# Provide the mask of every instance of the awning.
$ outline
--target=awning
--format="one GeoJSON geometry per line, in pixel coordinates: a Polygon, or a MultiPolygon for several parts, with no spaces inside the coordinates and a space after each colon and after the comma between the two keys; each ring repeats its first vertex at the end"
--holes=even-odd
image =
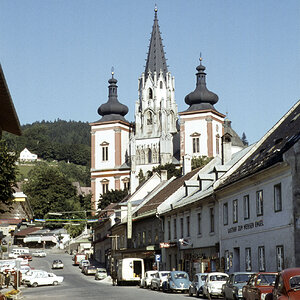
{"type": "Polygon", "coordinates": [[[23,241],[24,241],[24,243],[34,242],[41,243],[41,237],[39,236],[28,236],[30,237],[25,237],[23,241]]]}

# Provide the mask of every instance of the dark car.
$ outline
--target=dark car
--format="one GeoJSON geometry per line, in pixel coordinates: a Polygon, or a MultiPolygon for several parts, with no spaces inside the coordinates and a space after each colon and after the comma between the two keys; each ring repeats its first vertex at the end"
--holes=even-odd
{"type": "Polygon", "coordinates": [[[273,292],[268,294],[265,299],[266,300],[299,300],[300,298],[300,268],[289,268],[291,269],[286,269],[282,271],[277,275],[274,287],[273,292]]]}
{"type": "Polygon", "coordinates": [[[244,285],[246,285],[250,278],[254,273],[252,272],[236,272],[231,274],[230,273],[229,277],[223,287],[224,298],[227,300],[231,299],[229,300],[243,299],[242,289],[244,285]]]}
{"type": "Polygon", "coordinates": [[[91,265],[87,266],[85,266],[83,270],[83,273],[86,275],[95,275],[97,271],[97,268],[95,266],[91,265]]]}
{"type": "Polygon", "coordinates": [[[167,279],[167,280],[163,282],[162,288],[164,292],[171,291],[175,291],[188,292],[190,284],[189,277],[187,273],[183,271],[172,271],[168,274],[167,279]]]}
{"type": "Polygon", "coordinates": [[[197,273],[196,275],[195,273],[193,280],[190,285],[189,290],[189,296],[193,296],[195,294],[197,298],[198,297],[201,295],[203,295],[203,286],[205,282],[207,277],[207,273],[197,273]]]}
{"type": "Polygon", "coordinates": [[[271,292],[272,292],[276,277],[277,273],[267,272],[258,272],[260,273],[253,274],[250,278],[248,282],[243,288],[243,297],[247,300],[264,300],[267,294],[271,292]]]}

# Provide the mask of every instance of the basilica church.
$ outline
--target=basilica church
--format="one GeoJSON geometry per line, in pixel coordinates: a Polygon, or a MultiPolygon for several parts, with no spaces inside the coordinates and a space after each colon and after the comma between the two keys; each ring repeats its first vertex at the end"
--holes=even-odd
{"type": "Polygon", "coordinates": [[[183,168],[185,173],[191,170],[191,159],[195,157],[206,156],[210,157],[221,156],[223,150],[222,141],[225,137],[231,140],[232,151],[236,152],[245,146],[231,127],[230,122],[222,113],[218,112],[214,106],[218,101],[218,96],[206,88],[206,69],[202,64],[202,58],[200,58],[200,64],[196,69],[196,88],[185,97],[185,103],[189,106],[185,111],[179,112],[175,99],[175,80],[167,66],[157,15],[157,8],[155,8],[154,20],[145,68],[138,81],[138,99],[135,104],[134,122],[129,122],[125,117],[128,112],[128,107],[118,101],[117,80],[112,72],[111,77],[108,81],[108,101],[99,107],[98,112],[101,118],[91,124],[91,184],[93,197],[92,202],[95,210],[102,195],[109,190],[129,189],[130,193],[134,193],[139,185],[139,179],[141,175],[146,176],[147,172],[160,165],[171,163],[183,168]]]}

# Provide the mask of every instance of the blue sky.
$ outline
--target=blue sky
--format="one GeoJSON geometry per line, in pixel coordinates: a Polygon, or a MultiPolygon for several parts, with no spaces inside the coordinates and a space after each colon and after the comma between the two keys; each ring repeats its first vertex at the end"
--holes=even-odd
{"type": "Polygon", "coordinates": [[[43,0],[0,0],[0,59],[21,124],[44,120],[52,121],[56,119],[84,121],[92,122],[101,118],[97,113],[98,106],[107,101],[107,82],[110,77],[111,68],[113,65],[119,88],[119,101],[129,106],[129,114],[125,117],[130,121],[134,120],[134,104],[138,96],[138,79],[143,71],[153,22],[155,2],[158,7],[158,18],[170,71],[175,78],[175,96],[179,111],[184,111],[187,107],[183,98],[195,88],[195,75],[201,51],[203,58],[203,63],[206,67],[208,89],[219,95],[219,101],[215,106],[217,110],[228,115],[233,127],[240,136],[244,131],[250,143],[255,142],[283,116],[300,98],[300,1],[254,0],[155,0],[43,0]]]}

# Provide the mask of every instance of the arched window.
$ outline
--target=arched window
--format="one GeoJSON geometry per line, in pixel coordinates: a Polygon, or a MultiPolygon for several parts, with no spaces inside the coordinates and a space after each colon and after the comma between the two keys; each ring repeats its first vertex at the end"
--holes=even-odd
{"type": "Polygon", "coordinates": [[[148,97],[149,99],[153,99],[153,92],[151,88],[149,88],[148,93],[148,97]]]}
{"type": "Polygon", "coordinates": [[[150,148],[148,148],[148,162],[149,164],[152,163],[152,152],[150,148]]]}
{"type": "Polygon", "coordinates": [[[160,89],[163,89],[163,83],[164,82],[160,81],[160,89]]]}
{"type": "Polygon", "coordinates": [[[150,111],[147,113],[147,125],[152,125],[153,121],[152,114],[150,111]]]}
{"type": "Polygon", "coordinates": [[[138,149],[136,152],[136,164],[140,164],[140,152],[138,149]]]}
{"type": "Polygon", "coordinates": [[[145,155],[144,150],[141,150],[140,153],[140,164],[145,164],[145,155]]]}

